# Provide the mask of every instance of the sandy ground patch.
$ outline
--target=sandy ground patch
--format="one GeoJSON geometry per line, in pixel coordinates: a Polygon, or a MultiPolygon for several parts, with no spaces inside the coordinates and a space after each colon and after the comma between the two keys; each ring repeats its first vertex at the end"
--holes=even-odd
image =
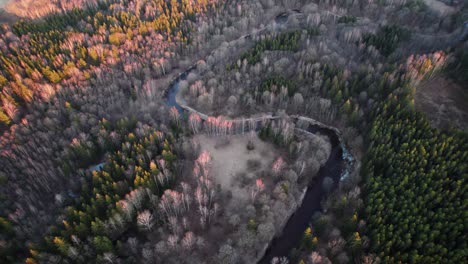
{"type": "Polygon", "coordinates": [[[226,137],[216,137],[204,135],[197,135],[194,139],[200,143],[202,150],[207,150],[212,155],[212,174],[215,178],[217,184],[220,184],[223,190],[230,190],[234,196],[241,196],[245,195],[245,190],[241,190],[232,184],[233,180],[237,173],[250,172],[254,172],[248,166],[248,160],[255,160],[259,162],[260,166],[256,167],[256,171],[267,168],[271,164],[278,154],[276,149],[272,144],[260,140],[256,134],[253,135],[247,134],[245,135],[238,135],[226,137]],[[250,140],[254,143],[255,149],[250,151],[246,147],[249,140],[250,140]]]}
{"type": "Polygon", "coordinates": [[[418,86],[415,98],[415,105],[418,110],[423,111],[434,126],[442,129],[446,128],[450,124],[465,130],[468,129],[468,92],[459,85],[455,83],[451,80],[441,75],[438,75],[431,79],[422,81],[418,86]]]}

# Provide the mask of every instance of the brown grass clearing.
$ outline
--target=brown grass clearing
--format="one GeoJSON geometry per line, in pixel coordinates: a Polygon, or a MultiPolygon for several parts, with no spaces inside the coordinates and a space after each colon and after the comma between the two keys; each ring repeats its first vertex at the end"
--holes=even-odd
{"type": "Polygon", "coordinates": [[[260,140],[256,134],[248,134],[244,135],[239,135],[224,137],[216,137],[205,135],[198,135],[193,138],[199,142],[202,150],[206,150],[212,155],[212,174],[215,179],[217,184],[220,184],[223,190],[232,192],[233,196],[238,197],[248,197],[246,190],[242,190],[233,185],[234,177],[241,173],[245,173],[249,174],[252,172],[268,169],[271,164],[278,154],[273,144],[260,140]],[[254,143],[255,149],[249,151],[246,147],[250,139],[254,143]]]}
{"type": "Polygon", "coordinates": [[[424,80],[418,85],[415,98],[415,105],[417,109],[425,113],[433,126],[442,129],[446,129],[450,124],[458,128],[465,130],[468,128],[468,92],[456,83],[442,75],[438,75],[430,79],[424,80]]]}

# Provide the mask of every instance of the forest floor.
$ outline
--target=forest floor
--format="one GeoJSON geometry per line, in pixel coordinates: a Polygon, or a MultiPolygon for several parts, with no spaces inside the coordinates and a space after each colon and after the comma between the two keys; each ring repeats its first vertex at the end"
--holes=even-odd
{"type": "Polygon", "coordinates": [[[214,175],[217,184],[220,184],[222,189],[226,191],[231,191],[235,198],[249,197],[246,191],[233,184],[236,177],[240,174],[246,173],[248,177],[255,177],[255,173],[263,170],[267,170],[272,163],[278,152],[275,148],[273,144],[260,140],[256,134],[247,134],[245,135],[239,135],[224,137],[214,137],[207,135],[197,135],[194,139],[200,143],[202,150],[207,150],[212,157],[212,175],[214,175]],[[255,148],[249,151],[247,147],[249,140],[253,142],[255,148]]]}
{"type": "Polygon", "coordinates": [[[443,129],[447,128],[450,124],[461,129],[468,129],[468,91],[463,89],[462,87],[450,79],[443,75],[437,75],[432,78],[424,80],[418,85],[415,98],[415,105],[417,109],[425,113],[432,125],[438,128],[443,129]]]}

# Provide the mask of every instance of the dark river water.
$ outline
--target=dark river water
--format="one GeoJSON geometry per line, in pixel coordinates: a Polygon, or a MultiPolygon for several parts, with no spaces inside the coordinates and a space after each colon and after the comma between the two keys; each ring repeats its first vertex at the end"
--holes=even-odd
{"type": "MultiPolygon", "coordinates": [[[[334,181],[333,190],[337,187],[340,180],[346,176],[349,172],[350,160],[352,163],[352,158],[349,154],[344,146],[340,141],[339,137],[334,130],[316,125],[310,124],[305,130],[314,133],[318,133],[328,136],[332,146],[330,155],[326,163],[320,169],[318,173],[309,184],[302,203],[288,220],[281,233],[272,240],[264,255],[259,262],[261,264],[269,264],[273,257],[288,256],[292,249],[298,246],[304,231],[308,226],[313,214],[321,209],[320,202],[326,194],[322,187],[322,183],[325,177],[331,177],[334,181]]],[[[167,100],[166,102],[169,107],[175,107],[180,112],[184,111],[182,107],[177,103],[176,98],[180,88],[180,81],[185,80],[190,71],[196,67],[192,66],[172,82],[166,94],[167,100]]],[[[275,18],[275,22],[281,25],[286,23],[290,14],[286,12],[280,14],[275,18]]],[[[289,13],[299,13],[296,9],[289,13]]]]}
{"type": "MultiPolygon", "coordinates": [[[[264,264],[269,264],[272,258],[282,256],[288,256],[292,249],[298,246],[304,231],[308,226],[313,214],[322,208],[320,206],[320,201],[324,198],[326,194],[322,187],[322,183],[325,177],[331,177],[334,181],[333,190],[337,187],[340,180],[346,168],[347,163],[345,159],[343,148],[338,136],[334,130],[316,125],[310,124],[305,130],[314,133],[318,133],[328,136],[332,146],[331,153],[326,163],[320,169],[318,173],[309,184],[302,203],[288,221],[280,235],[274,238],[259,263],[264,264]]],[[[180,89],[179,82],[186,79],[189,72],[194,69],[192,67],[180,75],[170,86],[166,94],[167,98],[166,104],[170,107],[175,107],[181,112],[185,110],[176,102],[176,96],[180,89]]]]}
{"type": "Polygon", "coordinates": [[[332,145],[331,153],[326,163],[320,169],[318,173],[309,184],[304,198],[300,206],[290,218],[283,229],[282,233],[277,237],[274,238],[263,257],[259,262],[261,264],[269,264],[273,257],[288,256],[292,249],[298,246],[305,230],[308,226],[313,214],[321,209],[320,202],[326,194],[322,187],[322,183],[325,177],[331,177],[334,181],[333,190],[337,187],[346,164],[343,158],[343,150],[339,141],[338,137],[333,130],[320,127],[316,125],[310,125],[306,130],[313,133],[318,133],[328,136],[332,145]]]}

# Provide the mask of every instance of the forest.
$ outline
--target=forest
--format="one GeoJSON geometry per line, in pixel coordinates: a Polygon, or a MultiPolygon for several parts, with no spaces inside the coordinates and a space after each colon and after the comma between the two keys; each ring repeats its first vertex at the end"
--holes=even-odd
{"type": "Polygon", "coordinates": [[[464,195],[466,188],[468,142],[466,134],[440,132],[431,128],[422,115],[406,109],[396,101],[392,100],[379,106],[380,109],[373,113],[374,117],[368,135],[370,145],[367,156],[375,158],[364,160],[363,172],[365,179],[365,187],[368,194],[365,198],[365,213],[368,217],[369,232],[371,239],[376,242],[370,248],[382,256],[382,260],[389,263],[422,263],[463,262],[466,243],[463,239],[464,227],[464,195]]]}
{"type": "Polygon", "coordinates": [[[173,1],[172,5],[163,1],[143,3],[145,12],[140,13],[140,8],[124,2],[112,1],[100,1],[98,5],[90,7],[84,10],[75,8],[62,14],[48,16],[38,23],[22,20],[16,23],[10,28],[3,28],[0,53],[0,75],[1,99],[0,120],[7,125],[13,120],[17,121],[21,115],[21,108],[36,98],[47,99],[64,84],[72,84],[79,85],[86,83],[95,68],[101,68],[117,65],[127,72],[134,71],[132,64],[145,59],[147,64],[164,71],[165,64],[170,58],[159,57],[153,58],[146,58],[142,56],[136,58],[144,49],[140,45],[160,46],[159,50],[154,53],[164,53],[167,45],[162,39],[167,39],[171,42],[176,42],[180,45],[189,41],[188,36],[189,28],[195,17],[195,12],[203,11],[207,4],[193,7],[184,2],[173,1]],[[185,14],[182,19],[181,14],[185,14]]]}
{"type": "Polygon", "coordinates": [[[468,170],[468,122],[467,95],[468,4],[434,0],[369,1],[277,0],[123,0],[40,2],[13,0],[4,7],[17,21],[0,25],[0,263],[266,263],[270,264],[369,263],[463,263],[467,256],[466,198],[468,170]]]}

